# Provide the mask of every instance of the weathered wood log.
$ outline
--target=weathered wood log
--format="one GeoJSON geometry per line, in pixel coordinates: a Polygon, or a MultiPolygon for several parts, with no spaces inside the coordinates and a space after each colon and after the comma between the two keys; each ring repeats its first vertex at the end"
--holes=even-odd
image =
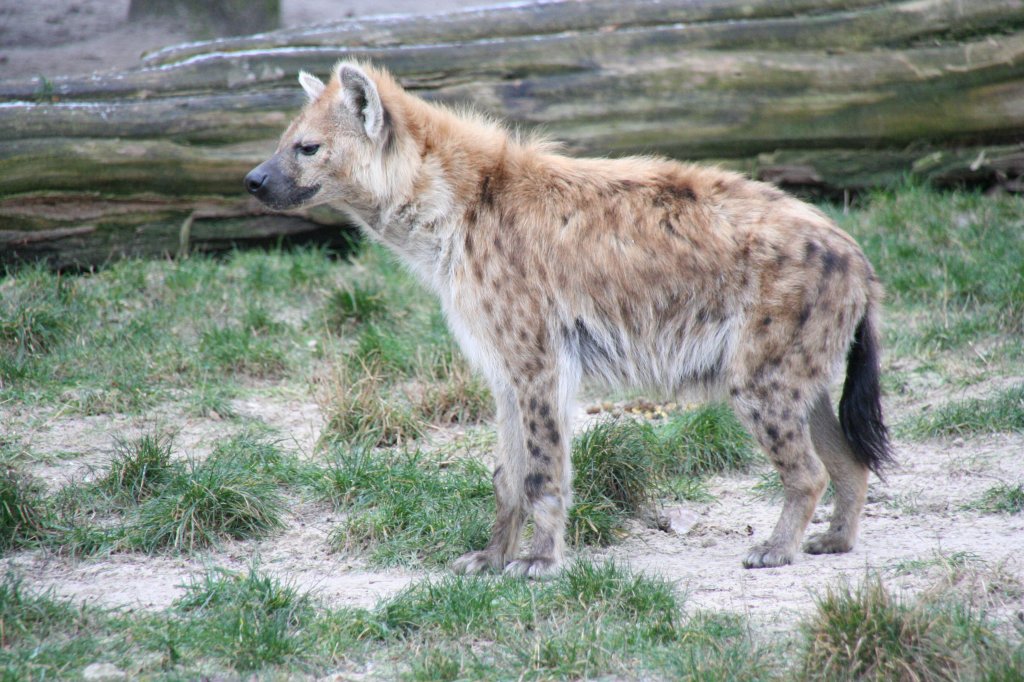
{"type": "MultiPolygon", "coordinates": [[[[174,47],[149,55],[138,70],[90,77],[0,83],[0,263],[42,254],[61,264],[75,263],[74,244],[89,242],[108,246],[81,250],[84,265],[122,253],[176,252],[180,226],[192,215],[193,235],[216,229],[233,230],[260,210],[242,197],[241,176],[266,155],[303,98],[293,79],[300,67],[325,75],[338,58],[370,58],[388,66],[407,87],[436,102],[468,102],[520,125],[541,128],[576,152],[600,154],[654,153],[713,161],[792,186],[833,193],[884,185],[911,173],[940,184],[1014,182],[1024,171],[1024,21],[1024,0],[668,0],[658,3],[593,0],[586,3],[564,1],[518,4],[426,17],[386,17],[174,47]],[[61,200],[90,218],[52,209],[61,200]],[[214,205],[232,217],[209,215],[214,205]]],[[[301,223],[292,217],[262,216],[262,229],[288,234],[301,223]]],[[[340,221],[322,214],[311,230],[340,221]]]]}

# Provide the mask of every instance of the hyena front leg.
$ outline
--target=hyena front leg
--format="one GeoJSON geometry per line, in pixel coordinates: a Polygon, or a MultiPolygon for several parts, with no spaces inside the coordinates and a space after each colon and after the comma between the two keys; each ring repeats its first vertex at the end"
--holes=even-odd
{"type": "Polygon", "coordinates": [[[570,430],[565,386],[560,390],[556,380],[534,382],[527,386],[520,396],[527,456],[522,482],[526,500],[533,514],[534,534],[529,554],[509,564],[505,570],[510,574],[537,578],[549,576],[559,570],[564,559],[566,518],[571,502],[570,430]]]}
{"type": "Polygon", "coordinates": [[[733,390],[734,406],[737,414],[753,434],[780,475],[784,492],[783,510],[769,539],[751,548],[743,563],[746,568],[773,567],[790,564],[827,482],[826,471],[814,450],[808,425],[807,410],[798,398],[790,400],[790,396],[799,396],[799,389],[782,385],[775,381],[763,386],[755,385],[733,390]]]}
{"type": "Polygon", "coordinates": [[[523,436],[523,418],[514,392],[508,387],[493,390],[497,401],[498,461],[493,476],[493,484],[496,500],[497,514],[490,541],[484,550],[469,552],[455,561],[453,567],[454,572],[470,574],[489,570],[502,571],[514,557],[519,545],[521,530],[526,511],[523,484],[526,461],[526,442],[523,436]]]}

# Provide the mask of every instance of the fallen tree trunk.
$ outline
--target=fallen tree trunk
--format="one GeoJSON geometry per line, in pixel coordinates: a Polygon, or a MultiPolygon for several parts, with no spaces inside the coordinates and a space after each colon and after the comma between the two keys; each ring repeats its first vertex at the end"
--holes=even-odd
{"type": "Polygon", "coordinates": [[[191,236],[222,230],[237,244],[247,217],[257,216],[265,233],[293,234],[300,225],[342,233],[340,216],[320,214],[315,219],[267,215],[242,196],[241,176],[266,155],[303,98],[293,78],[300,67],[325,75],[338,58],[370,58],[391,68],[407,87],[436,102],[467,102],[527,127],[539,126],[574,152],[600,154],[655,153],[718,162],[782,184],[822,192],[839,192],[889,184],[910,173],[939,184],[1002,183],[1014,190],[1024,171],[1024,151],[1018,146],[1024,127],[1024,0],[913,0],[667,0],[657,3],[592,0],[510,5],[428,17],[393,16],[174,47],[149,55],[138,70],[89,78],[0,82],[0,263],[43,255],[56,264],[93,264],[122,253],[177,252],[181,227],[191,215],[191,236]],[[92,219],[53,208],[62,202],[92,219]],[[85,250],[84,242],[110,245],[85,250]]]}

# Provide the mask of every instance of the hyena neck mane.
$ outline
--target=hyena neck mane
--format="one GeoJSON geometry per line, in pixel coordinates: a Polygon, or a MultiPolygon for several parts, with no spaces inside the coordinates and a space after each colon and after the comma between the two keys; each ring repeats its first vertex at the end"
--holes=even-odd
{"type": "Polygon", "coordinates": [[[506,167],[517,159],[529,158],[549,148],[547,143],[530,139],[522,140],[497,123],[471,112],[458,112],[426,102],[405,91],[386,74],[379,74],[376,80],[388,121],[390,140],[383,152],[382,191],[376,193],[378,202],[367,210],[356,210],[369,237],[383,243],[394,251],[435,290],[443,287],[452,263],[454,245],[461,243],[467,230],[472,230],[477,206],[493,201],[506,167]]]}

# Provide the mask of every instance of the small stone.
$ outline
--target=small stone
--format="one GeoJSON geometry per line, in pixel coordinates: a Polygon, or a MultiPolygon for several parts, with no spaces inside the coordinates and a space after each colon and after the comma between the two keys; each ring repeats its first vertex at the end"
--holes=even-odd
{"type": "Polygon", "coordinates": [[[608,401],[606,401],[601,404],[601,408],[605,411],[608,412],[612,411],[615,407],[613,402],[608,401]]]}
{"type": "Polygon", "coordinates": [[[111,682],[117,680],[123,680],[127,679],[127,674],[111,663],[102,662],[104,663],[93,663],[87,666],[82,673],[82,679],[88,682],[111,682]]]}
{"type": "Polygon", "coordinates": [[[601,407],[597,405],[590,405],[586,407],[586,414],[591,415],[599,413],[601,411],[601,407]]]}
{"type": "Polygon", "coordinates": [[[678,535],[682,535],[692,529],[699,519],[699,515],[692,510],[682,507],[678,507],[667,510],[659,521],[659,526],[664,530],[678,535]]]}

